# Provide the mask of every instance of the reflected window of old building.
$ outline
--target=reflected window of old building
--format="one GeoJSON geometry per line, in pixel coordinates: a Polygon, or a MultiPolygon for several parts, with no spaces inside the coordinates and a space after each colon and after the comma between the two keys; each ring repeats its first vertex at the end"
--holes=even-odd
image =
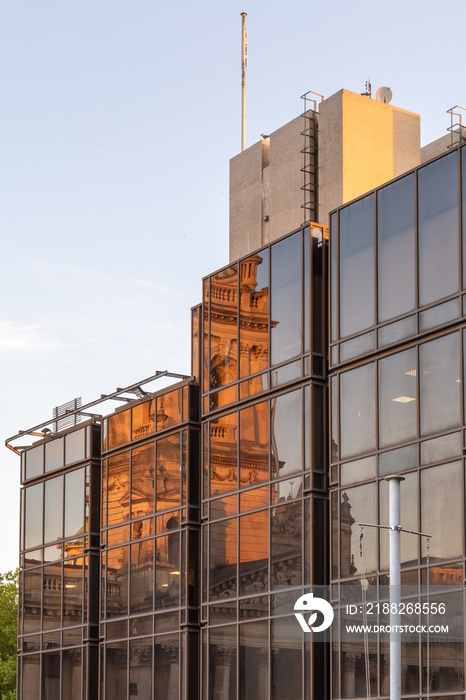
{"type": "Polygon", "coordinates": [[[210,423],[210,496],[218,496],[237,489],[238,485],[238,475],[237,462],[238,458],[237,449],[237,414],[236,412],[215,420],[210,423]]]}
{"type": "Polygon", "coordinates": [[[155,492],[154,488],[155,476],[155,444],[152,442],[147,445],[133,449],[131,461],[131,477],[132,481],[131,494],[131,518],[137,518],[149,515],[154,512],[154,504],[155,492]]]}
{"type": "MultiPolygon", "coordinates": [[[[269,250],[265,249],[259,253],[244,260],[241,264],[240,295],[240,378],[258,373],[267,368],[269,353],[268,349],[269,341],[268,335],[269,323],[269,272],[268,268],[269,250]]],[[[250,388],[254,393],[254,381],[250,388]]]]}
{"type": "Polygon", "coordinates": [[[131,412],[132,420],[132,439],[135,440],[153,434],[155,431],[155,399],[139,404],[133,408],[131,412]]]}
{"type": "Polygon", "coordinates": [[[128,578],[129,556],[128,546],[108,549],[106,559],[106,617],[118,617],[128,614],[128,578]]]}
{"type": "Polygon", "coordinates": [[[156,510],[161,511],[179,506],[181,495],[180,491],[181,485],[181,433],[175,433],[174,435],[158,440],[156,444],[156,510]]]}
{"type": "Polygon", "coordinates": [[[108,458],[107,481],[108,503],[108,526],[115,525],[125,521],[129,516],[129,507],[130,495],[129,476],[130,454],[128,451],[108,458]]]}
{"type": "Polygon", "coordinates": [[[210,389],[216,389],[236,381],[238,376],[238,265],[233,265],[211,277],[210,320],[210,358],[209,367],[210,389]]]}

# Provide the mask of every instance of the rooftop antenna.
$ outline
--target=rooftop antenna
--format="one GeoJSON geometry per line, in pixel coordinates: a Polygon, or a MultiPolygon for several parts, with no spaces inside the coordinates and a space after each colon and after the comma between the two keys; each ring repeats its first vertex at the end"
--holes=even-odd
{"type": "Polygon", "coordinates": [[[241,141],[241,151],[245,151],[246,127],[246,118],[245,114],[246,106],[246,78],[247,56],[247,41],[246,20],[247,12],[241,12],[242,20],[242,45],[241,49],[242,75],[242,118],[241,141]]]}
{"type": "Polygon", "coordinates": [[[365,83],[365,92],[361,93],[362,96],[367,96],[370,98],[371,98],[372,92],[371,82],[370,77],[369,78],[365,83]]]}

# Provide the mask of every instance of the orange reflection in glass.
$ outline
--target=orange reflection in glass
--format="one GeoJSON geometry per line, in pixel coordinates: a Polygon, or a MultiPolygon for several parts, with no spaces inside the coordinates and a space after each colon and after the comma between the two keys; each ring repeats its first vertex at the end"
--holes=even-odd
{"type": "Polygon", "coordinates": [[[240,484],[243,488],[269,479],[269,419],[268,402],[263,402],[251,407],[240,411],[240,484]]]}
{"type": "Polygon", "coordinates": [[[237,414],[236,412],[210,422],[210,496],[212,497],[221,495],[237,489],[238,482],[237,455],[237,414]]]}
{"type": "Polygon", "coordinates": [[[153,399],[136,406],[132,409],[132,438],[133,440],[155,433],[155,400],[153,399]]]}
{"type": "Polygon", "coordinates": [[[178,389],[157,398],[157,411],[156,415],[157,423],[157,431],[163,430],[163,429],[181,423],[182,396],[181,391],[182,390],[178,389]]]}
{"type": "Polygon", "coordinates": [[[156,450],[156,511],[164,510],[180,506],[181,459],[181,433],[175,433],[174,435],[158,440],[156,450]]]}
{"type": "Polygon", "coordinates": [[[269,324],[268,320],[269,308],[268,263],[268,251],[266,250],[241,262],[240,300],[240,377],[245,377],[268,368],[268,332],[269,324]]]}
{"type": "Polygon", "coordinates": [[[109,417],[108,422],[108,444],[109,450],[113,448],[126,443],[130,441],[130,424],[131,410],[128,409],[119,413],[116,413],[109,417]]]}
{"type": "Polygon", "coordinates": [[[240,522],[240,594],[253,593],[266,590],[268,582],[269,531],[269,510],[265,510],[241,517],[240,522]]]}
{"type": "Polygon", "coordinates": [[[108,458],[108,526],[115,525],[128,519],[129,513],[130,487],[129,482],[129,474],[130,452],[124,452],[108,458]]]}
{"type": "Polygon", "coordinates": [[[210,350],[209,365],[210,389],[216,389],[237,380],[238,375],[237,337],[238,333],[237,325],[238,311],[238,265],[232,265],[211,277],[210,322],[210,350]]]}
{"type": "Polygon", "coordinates": [[[152,441],[150,444],[137,448],[132,451],[132,462],[131,515],[132,518],[137,518],[154,513],[154,490],[155,468],[155,445],[152,441]]]}

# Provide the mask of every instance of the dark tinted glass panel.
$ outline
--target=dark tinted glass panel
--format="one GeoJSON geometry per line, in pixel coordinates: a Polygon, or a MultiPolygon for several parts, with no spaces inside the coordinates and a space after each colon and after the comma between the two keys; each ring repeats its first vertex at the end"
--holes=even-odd
{"type": "Polygon", "coordinates": [[[227,626],[225,627],[211,630],[210,635],[209,658],[209,681],[210,687],[209,700],[236,700],[236,671],[237,653],[236,626],[227,626]]]}
{"type": "Polygon", "coordinates": [[[84,528],[85,474],[84,468],[66,474],[65,479],[65,537],[69,537],[77,535],[82,535],[84,528]]]}
{"type": "Polygon", "coordinates": [[[414,309],[415,303],[415,214],[414,175],[410,175],[378,191],[378,319],[380,323],[414,309]]]}
{"type": "Polygon", "coordinates": [[[446,459],[459,458],[462,454],[462,449],[461,432],[450,434],[421,443],[421,464],[425,465],[446,459]]]}
{"type": "Polygon", "coordinates": [[[257,483],[268,480],[269,476],[269,402],[264,402],[240,411],[240,487],[250,486],[257,483]]]}
{"type": "Polygon", "coordinates": [[[65,438],[65,464],[71,464],[85,458],[85,429],[81,429],[68,434],[65,438]]]}
{"type": "MultiPolygon", "coordinates": [[[[427,653],[429,660],[429,666],[432,670],[428,677],[424,671],[423,678],[423,689],[432,692],[441,693],[464,690],[465,677],[464,672],[464,642],[462,638],[464,621],[463,602],[461,593],[454,593],[449,595],[433,596],[430,601],[439,605],[443,603],[449,612],[448,617],[450,618],[449,633],[438,640],[430,638],[429,649],[425,640],[422,645],[422,659],[425,670],[427,663],[427,653]]],[[[443,697],[452,700],[459,700],[463,697],[462,692],[460,696],[444,695],[434,699],[439,700],[443,697]]]]}
{"type": "Polygon", "coordinates": [[[421,435],[427,435],[460,425],[461,419],[461,407],[460,342],[460,334],[453,334],[420,346],[420,399],[421,435]]]}
{"type": "Polygon", "coordinates": [[[109,526],[118,524],[128,519],[129,513],[129,475],[130,453],[126,452],[108,458],[107,488],[108,494],[108,524],[109,526]]]}
{"type": "Polygon", "coordinates": [[[239,628],[240,641],[239,658],[239,665],[241,672],[239,679],[239,700],[267,700],[268,696],[268,626],[266,620],[241,624],[239,628]]]}
{"type": "Polygon", "coordinates": [[[459,267],[458,263],[459,249],[458,220],[458,153],[452,153],[419,170],[418,176],[419,218],[419,283],[420,305],[426,304],[458,291],[459,285],[459,267]]]}
{"type": "Polygon", "coordinates": [[[132,409],[132,439],[134,440],[155,433],[155,399],[140,404],[132,409]]]}
{"type": "Polygon", "coordinates": [[[63,477],[59,477],[45,481],[44,535],[44,542],[50,542],[59,539],[63,537],[63,477]]]}
{"type": "MultiPolygon", "coordinates": [[[[421,531],[432,535],[430,546],[430,556],[432,564],[435,560],[452,558],[463,554],[464,540],[463,485],[463,470],[460,462],[453,463],[426,469],[421,472],[421,531]]],[[[423,540],[422,547],[424,562],[426,555],[426,544],[423,540]]]]}
{"type": "Polygon", "coordinates": [[[155,460],[155,446],[153,442],[143,447],[137,448],[132,451],[132,462],[131,517],[137,518],[154,513],[154,500],[155,460]]]}
{"type": "Polygon", "coordinates": [[[105,693],[106,700],[127,700],[128,695],[127,682],[127,642],[119,642],[106,645],[105,693]]]}
{"type": "Polygon", "coordinates": [[[375,407],[375,366],[371,364],[345,373],[340,376],[340,419],[341,457],[343,458],[371,451],[376,448],[375,421],[376,412],[375,407]]]}
{"type": "Polygon", "coordinates": [[[28,479],[39,475],[43,473],[44,461],[44,449],[43,445],[42,445],[30,450],[25,453],[26,459],[26,479],[28,479]]]}
{"type": "Polygon", "coordinates": [[[179,697],[180,675],[180,657],[179,638],[177,633],[173,635],[166,635],[156,638],[155,642],[154,657],[154,681],[155,697],[159,700],[171,700],[179,697]]]}
{"type": "Polygon", "coordinates": [[[450,301],[439,304],[420,313],[419,316],[419,332],[423,332],[442,325],[446,324],[451,321],[458,318],[460,314],[460,300],[457,298],[450,301]]]}
{"type": "Polygon", "coordinates": [[[108,550],[107,555],[107,576],[106,593],[107,617],[115,617],[127,614],[128,608],[128,590],[129,584],[128,575],[129,555],[128,546],[108,550]]]}
{"type": "Polygon", "coordinates": [[[302,471],[303,466],[303,396],[301,390],[280,396],[271,402],[271,428],[272,458],[272,478],[280,477],[302,471]]]}
{"type": "Polygon", "coordinates": [[[77,625],[82,623],[83,609],[84,600],[83,599],[83,558],[64,563],[64,575],[63,598],[63,626],[77,625]]]}
{"type": "Polygon", "coordinates": [[[22,658],[22,696],[23,700],[29,700],[37,697],[40,684],[40,654],[33,654],[22,658]]]}
{"type": "Polygon", "coordinates": [[[241,267],[240,296],[240,377],[246,377],[267,368],[268,364],[269,299],[268,248],[242,262],[241,267]]]}
{"type": "MultiPolygon", "coordinates": [[[[173,532],[166,536],[156,538],[155,543],[155,557],[156,565],[155,569],[156,577],[156,609],[171,607],[179,605],[179,598],[181,571],[180,566],[180,534],[178,530],[174,530],[173,532]]],[[[177,527],[177,524],[168,522],[167,526],[167,530],[177,527]]]]}
{"type": "Polygon", "coordinates": [[[278,364],[294,357],[302,353],[302,266],[301,231],[272,246],[271,255],[271,334],[272,353],[271,364],[278,364]]]}
{"type": "Polygon", "coordinates": [[[377,459],[374,455],[363,459],[352,462],[349,462],[341,465],[341,485],[344,486],[373,479],[377,476],[377,459]]]}
{"type": "Polygon", "coordinates": [[[157,441],[156,446],[156,509],[160,511],[175,507],[180,506],[181,469],[181,433],[177,433],[169,437],[157,441]]]}
{"type": "Polygon", "coordinates": [[[82,650],[80,648],[65,650],[62,653],[62,696],[67,698],[67,700],[81,700],[82,694],[82,650]]]}
{"type": "Polygon", "coordinates": [[[302,648],[303,644],[301,628],[296,623],[296,619],[286,617],[271,621],[271,694],[272,700],[282,700],[286,698],[290,700],[301,700],[302,696],[302,648]]]}
{"type": "Polygon", "coordinates": [[[239,565],[240,595],[257,593],[267,590],[268,586],[269,528],[268,511],[260,511],[240,518],[240,556],[239,565]]]}
{"type": "Polygon", "coordinates": [[[25,548],[28,549],[42,544],[42,522],[43,500],[43,483],[25,488],[25,548]]]}
{"type": "Polygon", "coordinates": [[[374,196],[371,195],[340,211],[339,245],[340,253],[340,287],[339,291],[340,301],[340,336],[344,337],[374,325],[374,196]],[[365,274],[360,274],[363,269],[365,274]]]}
{"type": "Polygon", "coordinates": [[[45,630],[49,629],[53,629],[61,626],[61,609],[62,587],[62,565],[59,563],[43,567],[43,600],[42,604],[43,612],[42,628],[45,630]]]}
{"type": "MultiPolygon", "coordinates": [[[[305,228],[303,232],[303,301],[304,305],[303,310],[303,352],[309,352],[310,346],[310,332],[309,328],[311,296],[311,277],[310,273],[311,259],[310,261],[311,238],[309,228],[305,228]]],[[[319,303],[319,286],[314,286],[313,291],[317,297],[315,300],[315,324],[319,325],[321,320],[319,316],[320,307],[319,303]]],[[[315,248],[316,257],[316,261],[318,260],[317,249],[317,239],[312,239],[313,251],[315,248]]],[[[317,283],[319,276],[319,268],[314,269],[315,280],[317,283]]],[[[319,337],[317,334],[316,338],[317,342],[317,346],[312,349],[316,352],[320,351],[318,344],[319,337]]]]}
{"type": "Polygon", "coordinates": [[[233,265],[211,277],[211,300],[210,317],[211,321],[210,356],[210,389],[215,389],[235,381],[238,376],[237,340],[238,330],[237,326],[238,318],[238,265],[233,265]]]}
{"type": "Polygon", "coordinates": [[[379,376],[379,414],[382,418],[379,422],[379,447],[381,448],[404,442],[415,438],[417,434],[417,366],[416,350],[412,349],[405,352],[397,354],[380,361],[378,366],[379,376]]]}
{"type": "Polygon", "coordinates": [[[139,698],[152,698],[152,662],[153,642],[152,638],[147,638],[130,641],[129,697],[137,696],[139,698]]]}
{"type": "Polygon", "coordinates": [[[233,413],[217,420],[212,421],[210,425],[210,482],[211,480],[210,493],[211,496],[219,496],[230,491],[237,489],[237,483],[238,479],[237,470],[237,413],[233,413]]]}
{"type": "Polygon", "coordinates": [[[152,539],[139,542],[131,545],[131,585],[130,614],[149,611],[153,610],[154,566],[154,544],[152,539]]]}
{"type": "Polygon", "coordinates": [[[42,691],[42,697],[48,700],[60,700],[60,651],[56,652],[48,653],[42,655],[42,676],[41,681],[42,691]]]}
{"type": "Polygon", "coordinates": [[[461,149],[462,171],[462,212],[463,244],[463,288],[466,288],[466,153],[465,148],[461,149]]]}
{"type": "Polygon", "coordinates": [[[64,438],[55,438],[45,444],[45,471],[48,472],[63,466],[64,462],[64,438]]]}
{"type": "MultiPolygon", "coordinates": [[[[361,575],[362,569],[359,541],[360,534],[357,522],[370,523],[377,523],[377,489],[376,484],[368,484],[342,491],[340,501],[340,555],[341,577],[361,575]]],[[[377,530],[373,528],[364,528],[363,545],[364,567],[366,572],[372,572],[377,570],[377,530]]]]}
{"type": "Polygon", "coordinates": [[[331,452],[330,457],[332,463],[338,460],[339,444],[338,426],[339,410],[339,377],[331,377],[331,383],[330,398],[331,404],[330,409],[331,431],[331,452]]]}
{"type": "Polygon", "coordinates": [[[274,508],[270,521],[271,535],[271,570],[272,588],[277,589],[302,584],[302,502],[298,501],[295,503],[291,503],[274,508]]]}
{"type": "Polygon", "coordinates": [[[210,525],[210,597],[212,601],[221,597],[230,597],[236,595],[237,586],[236,581],[237,551],[237,518],[214,523],[210,525]]]}

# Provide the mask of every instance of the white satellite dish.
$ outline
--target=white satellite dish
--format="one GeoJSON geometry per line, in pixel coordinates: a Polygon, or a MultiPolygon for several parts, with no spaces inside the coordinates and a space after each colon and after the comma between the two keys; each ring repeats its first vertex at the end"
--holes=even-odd
{"type": "Polygon", "coordinates": [[[390,103],[393,98],[393,94],[390,88],[388,87],[380,87],[377,91],[376,95],[376,99],[381,102],[388,104],[390,103]]]}

